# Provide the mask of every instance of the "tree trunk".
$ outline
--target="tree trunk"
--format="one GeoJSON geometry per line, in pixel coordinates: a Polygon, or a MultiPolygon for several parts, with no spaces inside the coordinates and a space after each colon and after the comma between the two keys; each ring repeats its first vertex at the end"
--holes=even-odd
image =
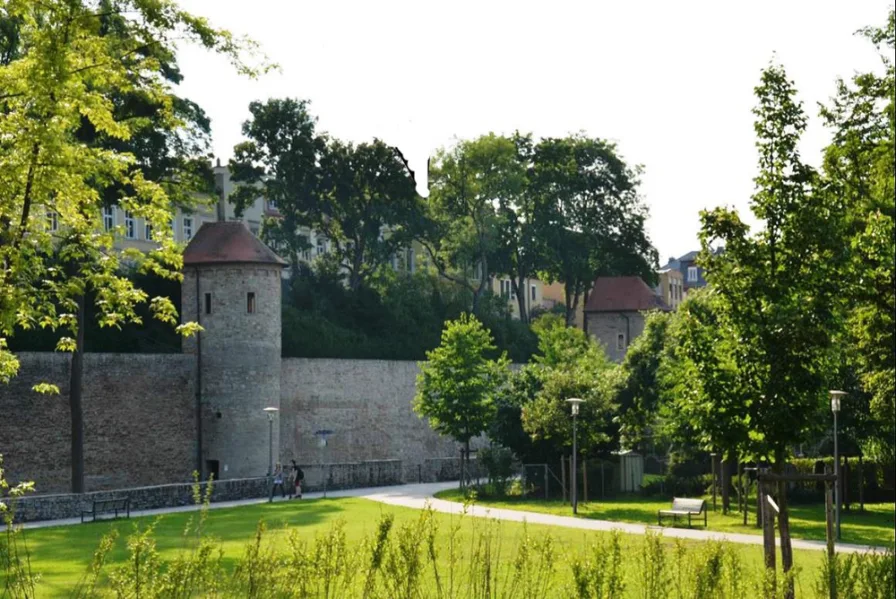
{"type": "Polygon", "coordinates": [[[525,282],[525,278],[521,277],[518,281],[513,283],[516,288],[517,301],[519,310],[519,317],[521,322],[528,323],[529,321],[527,305],[528,296],[525,282]]]}
{"type": "MultiPolygon", "coordinates": [[[[793,579],[788,575],[793,567],[793,559],[789,523],[787,495],[787,481],[779,481],[777,485],[778,489],[779,525],[780,542],[785,589],[785,599],[794,599],[794,588],[793,579]]],[[[775,472],[780,475],[785,474],[783,450],[777,450],[775,457],[775,472]]]]}
{"type": "Polygon", "coordinates": [[[764,552],[765,574],[767,578],[766,597],[771,598],[775,597],[776,558],[775,553],[774,524],[774,518],[773,509],[768,502],[766,497],[771,488],[771,484],[759,478],[758,487],[759,490],[757,495],[759,503],[758,510],[762,515],[763,541],[764,552]]]}
{"type": "Polygon", "coordinates": [[[82,408],[83,374],[83,367],[85,316],[85,298],[83,294],[77,296],[77,320],[76,349],[72,356],[69,387],[71,420],[71,485],[72,493],[81,493],[85,492],[84,483],[84,455],[83,451],[84,439],[83,413],[82,408]]]}

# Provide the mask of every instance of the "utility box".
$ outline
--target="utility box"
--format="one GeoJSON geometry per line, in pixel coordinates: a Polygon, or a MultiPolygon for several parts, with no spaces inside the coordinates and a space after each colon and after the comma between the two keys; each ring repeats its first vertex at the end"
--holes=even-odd
{"type": "Polygon", "coordinates": [[[620,464],[620,492],[639,492],[641,489],[644,471],[644,460],[643,456],[633,451],[623,451],[618,453],[620,464]]]}

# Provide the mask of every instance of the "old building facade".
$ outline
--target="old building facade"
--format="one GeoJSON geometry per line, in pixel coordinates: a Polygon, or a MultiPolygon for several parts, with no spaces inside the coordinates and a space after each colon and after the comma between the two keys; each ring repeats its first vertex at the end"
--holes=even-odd
{"type": "Polygon", "coordinates": [[[594,283],[584,310],[585,331],[603,346],[610,359],[620,363],[624,358],[632,341],[642,333],[645,325],[645,312],[652,310],[669,310],[668,305],[639,277],[599,277],[594,283]]]}

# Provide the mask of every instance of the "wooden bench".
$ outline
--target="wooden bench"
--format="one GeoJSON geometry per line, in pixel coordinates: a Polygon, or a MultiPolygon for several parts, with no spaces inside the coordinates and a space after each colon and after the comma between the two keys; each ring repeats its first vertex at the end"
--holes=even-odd
{"type": "Polygon", "coordinates": [[[120,512],[124,512],[129,519],[130,515],[130,501],[129,497],[115,497],[111,499],[92,501],[92,510],[82,510],[81,517],[81,522],[84,523],[84,519],[86,515],[91,515],[93,520],[96,521],[98,515],[105,513],[114,513],[114,518],[118,518],[120,512]]]}
{"type": "Polygon", "coordinates": [[[678,516],[687,516],[688,522],[688,526],[691,527],[692,516],[704,514],[704,527],[707,527],[707,519],[706,502],[700,499],[678,498],[674,498],[671,509],[667,510],[658,510],[658,524],[662,527],[662,518],[672,516],[674,525],[677,521],[678,516]]]}

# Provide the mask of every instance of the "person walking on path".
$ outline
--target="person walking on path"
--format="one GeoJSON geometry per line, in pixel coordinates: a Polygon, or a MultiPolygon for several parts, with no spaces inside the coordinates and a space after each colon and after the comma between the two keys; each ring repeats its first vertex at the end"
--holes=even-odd
{"type": "Polygon", "coordinates": [[[286,497],[286,493],[284,485],[284,476],[282,467],[280,463],[277,463],[273,474],[273,482],[270,493],[269,502],[272,502],[275,490],[279,487],[282,499],[286,497]]]}
{"type": "Polygon", "coordinates": [[[301,500],[302,496],[302,482],[304,478],[304,474],[293,458],[292,462],[295,497],[301,500]]]}

